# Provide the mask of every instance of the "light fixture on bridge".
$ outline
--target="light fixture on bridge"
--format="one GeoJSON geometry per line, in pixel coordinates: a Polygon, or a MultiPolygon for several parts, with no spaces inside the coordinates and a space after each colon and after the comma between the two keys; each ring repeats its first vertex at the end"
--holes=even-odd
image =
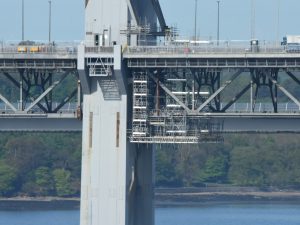
{"type": "Polygon", "coordinates": [[[49,45],[51,42],[51,14],[52,0],[47,1],[49,2],[49,32],[48,36],[50,37],[48,37],[49,41],[49,45]]]}
{"type": "Polygon", "coordinates": [[[220,32],[220,28],[219,30],[220,26],[220,0],[218,0],[217,3],[218,10],[216,11],[218,11],[217,18],[217,45],[219,45],[219,41],[220,37],[219,38],[220,32]]]}
{"type": "Polygon", "coordinates": [[[22,41],[24,41],[24,0],[22,0],[22,41]]]}

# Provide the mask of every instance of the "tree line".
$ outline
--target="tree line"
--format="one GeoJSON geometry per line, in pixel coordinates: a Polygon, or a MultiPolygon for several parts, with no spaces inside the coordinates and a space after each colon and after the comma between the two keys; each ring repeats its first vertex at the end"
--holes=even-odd
{"type": "Polygon", "coordinates": [[[39,134],[13,134],[1,133],[0,138],[0,196],[70,196],[79,195],[80,189],[81,157],[81,134],[68,134],[64,133],[54,134],[45,133],[39,134]]]}
{"type": "Polygon", "coordinates": [[[182,186],[187,187],[207,185],[209,183],[227,184],[239,186],[271,187],[286,188],[296,188],[300,187],[300,140],[298,134],[284,134],[264,135],[247,134],[243,135],[229,135],[225,136],[225,142],[221,144],[208,144],[173,146],[171,145],[166,148],[158,150],[156,154],[156,186],[182,186]]]}
{"type": "MultiPolygon", "coordinates": [[[[226,135],[224,143],[216,144],[176,145],[162,145],[156,147],[156,187],[198,187],[213,183],[240,186],[291,188],[300,188],[300,140],[298,134],[250,135],[238,134],[240,135],[226,135]]],[[[81,151],[81,134],[75,133],[42,133],[38,134],[30,133],[1,133],[0,138],[0,196],[59,196],[63,197],[74,196],[80,196],[81,151]]]]}

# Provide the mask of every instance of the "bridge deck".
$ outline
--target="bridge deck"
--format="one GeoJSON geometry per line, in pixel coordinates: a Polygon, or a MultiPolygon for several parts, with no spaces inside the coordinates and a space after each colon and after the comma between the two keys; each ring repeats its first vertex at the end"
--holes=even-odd
{"type": "MultiPolygon", "coordinates": [[[[159,46],[151,47],[139,46],[137,47],[128,47],[123,49],[123,56],[127,63],[127,67],[140,69],[171,68],[218,68],[222,69],[231,68],[239,68],[246,72],[252,68],[267,68],[292,69],[299,70],[300,66],[300,52],[288,52],[281,46],[273,48],[264,47],[254,52],[244,47],[216,47],[208,46],[204,47],[194,46],[159,46]]],[[[300,132],[300,118],[299,109],[294,107],[293,110],[289,110],[286,104],[278,105],[278,113],[271,113],[270,110],[255,111],[251,113],[249,112],[250,108],[247,103],[246,111],[239,110],[237,105],[232,105],[233,108],[225,113],[211,113],[199,112],[193,116],[193,112],[188,116],[203,118],[211,118],[218,121],[223,124],[223,132],[300,132]]],[[[23,68],[42,69],[77,69],[77,48],[66,48],[43,52],[19,52],[15,48],[0,51],[0,69],[19,69],[23,68]]],[[[49,131],[77,131],[81,130],[81,122],[75,119],[76,115],[62,115],[56,114],[50,115],[45,114],[25,115],[14,113],[0,116],[0,131],[7,131],[11,130],[20,131],[26,130],[37,131],[45,131],[49,125],[49,131]],[[61,124],[57,121],[63,121],[61,124]]],[[[86,47],[85,58],[114,58],[113,48],[95,47],[86,47]]],[[[167,138],[166,141],[172,140],[172,138],[167,138]]],[[[112,63],[106,66],[113,66],[112,63]]]]}
{"type": "Polygon", "coordinates": [[[0,51],[0,69],[21,69],[25,68],[42,69],[55,69],[59,68],[66,69],[77,69],[77,47],[74,45],[60,45],[56,46],[52,45],[39,44],[32,46],[26,46],[20,49],[18,44],[13,44],[9,45],[1,46],[0,51]],[[31,48],[34,47],[33,51],[31,48]]]}

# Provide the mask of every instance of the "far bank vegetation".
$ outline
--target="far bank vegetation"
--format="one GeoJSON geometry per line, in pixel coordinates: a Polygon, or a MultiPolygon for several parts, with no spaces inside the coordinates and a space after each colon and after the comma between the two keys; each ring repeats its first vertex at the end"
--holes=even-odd
{"type": "MultiPolygon", "coordinates": [[[[220,144],[176,145],[162,145],[156,147],[156,187],[201,187],[212,184],[240,186],[250,186],[262,188],[271,187],[300,189],[300,135],[292,134],[277,134],[275,135],[231,135],[225,136],[225,142],[220,144]]],[[[50,134],[44,133],[38,134],[2,133],[0,137],[0,197],[23,196],[58,196],[62,197],[79,196],[80,192],[81,154],[81,134],[50,134]]]]}

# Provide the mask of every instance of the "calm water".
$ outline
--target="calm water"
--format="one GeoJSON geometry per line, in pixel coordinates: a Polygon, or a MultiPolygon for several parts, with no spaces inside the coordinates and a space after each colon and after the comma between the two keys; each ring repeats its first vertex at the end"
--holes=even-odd
{"type": "MultiPolygon", "coordinates": [[[[300,225],[300,205],[280,204],[275,205],[261,204],[223,204],[221,205],[211,205],[199,207],[184,207],[156,208],[156,225],[300,225]]],[[[0,225],[79,225],[79,211],[0,211],[0,225]]]]}

